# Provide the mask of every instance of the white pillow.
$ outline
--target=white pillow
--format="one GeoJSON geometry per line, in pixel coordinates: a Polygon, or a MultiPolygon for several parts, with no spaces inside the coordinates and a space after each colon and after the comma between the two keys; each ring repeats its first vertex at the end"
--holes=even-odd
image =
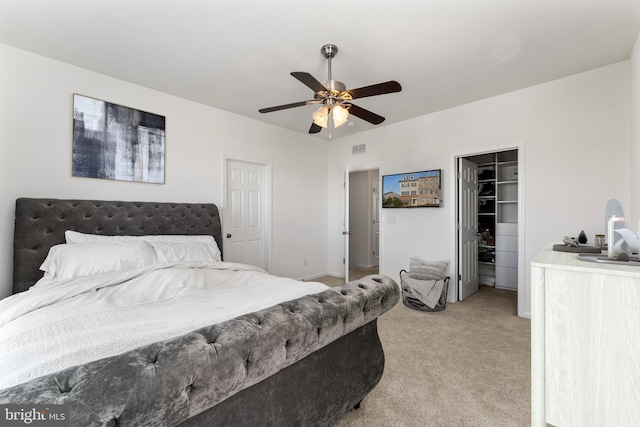
{"type": "Polygon", "coordinates": [[[124,242],[129,241],[164,242],[192,243],[196,242],[205,244],[210,246],[209,250],[214,254],[215,261],[221,261],[221,253],[213,236],[207,235],[154,235],[132,236],[111,236],[86,234],[70,230],[66,230],[65,235],[66,243],[73,244],[93,242],[116,241],[120,241],[124,242]]]}
{"type": "Polygon", "coordinates": [[[131,269],[148,266],[159,262],[156,252],[148,242],[141,241],[135,242],[117,242],[100,242],[56,245],[50,248],[48,255],[40,269],[45,271],[46,276],[60,280],[97,274],[131,269]]]}
{"type": "Polygon", "coordinates": [[[212,250],[211,244],[199,242],[166,242],[150,241],[149,243],[155,250],[160,262],[183,262],[196,261],[213,262],[218,261],[219,251],[212,250]]]}

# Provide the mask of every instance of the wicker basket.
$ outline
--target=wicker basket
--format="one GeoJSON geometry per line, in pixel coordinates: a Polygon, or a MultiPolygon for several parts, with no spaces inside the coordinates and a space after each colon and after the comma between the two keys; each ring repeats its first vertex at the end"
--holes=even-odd
{"type": "Polygon", "coordinates": [[[448,276],[443,279],[444,284],[440,298],[434,308],[431,308],[418,299],[406,286],[406,281],[414,281],[425,280],[414,277],[404,269],[400,271],[400,277],[402,293],[403,304],[412,309],[429,312],[435,312],[444,310],[446,307],[446,301],[449,281],[450,279],[448,276]]]}

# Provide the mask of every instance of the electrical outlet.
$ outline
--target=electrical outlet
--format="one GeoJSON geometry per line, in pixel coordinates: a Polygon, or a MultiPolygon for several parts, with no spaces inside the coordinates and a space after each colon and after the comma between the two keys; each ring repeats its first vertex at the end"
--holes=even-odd
{"type": "Polygon", "coordinates": [[[306,266],[307,266],[308,262],[306,258],[305,258],[303,262],[303,265],[306,266]]]}

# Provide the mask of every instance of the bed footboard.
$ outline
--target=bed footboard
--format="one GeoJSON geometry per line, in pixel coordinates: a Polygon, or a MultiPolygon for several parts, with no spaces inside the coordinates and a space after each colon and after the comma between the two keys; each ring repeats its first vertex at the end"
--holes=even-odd
{"type": "MultiPolygon", "coordinates": [[[[384,357],[378,339],[375,320],[399,301],[399,286],[386,276],[369,276],[360,280],[201,329],[177,338],[145,346],[123,354],[71,368],[0,391],[0,403],[41,404],[67,403],[70,408],[70,423],[74,426],[107,425],[178,425],[199,414],[189,425],[211,425],[207,417],[216,414],[214,406],[221,403],[218,414],[234,418],[235,407],[251,412],[254,398],[265,398],[261,393],[286,394],[289,387],[291,395],[275,397],[280,406],[264,405],[269,414],[260,415],[267,425],[279,425],[282,420],[291,425],[329,425],[361,400],[379,381],[384,365],[384,357]],[[316,400],[299,398],[306,388],[305,382],[330,384],[332,375],[342,395],[320,402],[316,408],[302,407],[316,400]],[[262,381],[263,385],[255,391],[246,390],[262,381]],[[303,402],[298,405],[284,402],[297,399],[303,402]],[[348,379],[337,376],[348,375],[352,369],[354,376],[348,379]],[[280,388],[266,387],[280,382],[280,388]]],[[[245,423],[249,425],[255,420],[248,418],[245,423]]]]}
{"type": "Polygon", "coordinates": [[[383,374],[385,358],[377,331],[377,320],[374,320],[249,388],[245,389],[207,410],[185,421],[179,427],[209,427],[214,426],[257,427],[273,426],[324,427],[332,426],[341,418],[360,403],[365,397],[379,382],[383,374]]]}

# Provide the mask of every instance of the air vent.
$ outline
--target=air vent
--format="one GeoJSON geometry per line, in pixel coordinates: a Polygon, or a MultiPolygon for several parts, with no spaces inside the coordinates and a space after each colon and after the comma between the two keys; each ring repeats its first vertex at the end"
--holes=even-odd
{"type": "Polygon", "coordinates": [[[366,153],[366,144],[361,144],[352,147],[352,153],[353,155],[358,154],[366,153]]]}

